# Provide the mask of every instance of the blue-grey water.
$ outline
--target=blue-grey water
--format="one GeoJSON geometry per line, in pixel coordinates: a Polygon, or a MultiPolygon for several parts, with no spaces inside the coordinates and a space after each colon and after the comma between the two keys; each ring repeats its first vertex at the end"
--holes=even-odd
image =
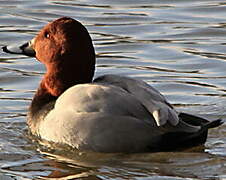
{"type": "MultiPolygon", "coordinates": [[[[0,0],[0,47],[10,44],[20,44],[29,40],[48,22],[62,16],[69,16],[78,20],[86,26],[91,34],[95,46],[97,57],[97,69],[96,76],[107,73],[120,74],[142,79],[162,92],[173,105],[179,110],[212,119],[219,118],[226,119],[226,2],[222,0],[99,0],[42,0],[38,1],[32,0],[0,0]]],[[[205,146],[182,152],[149,153],[141,154],[113,154],[85,153],[57,151],[38,144],[27,134],[26,117],[27,108],[29,105],[45,69],[40,63],[33,58],[15,55],[6,54],[1,51],[0,58],[0,179],[86,179],[97,180],[118,179],[153,180],[208,179],[226,179],[226,125],[210,130],[205,146]]]]}

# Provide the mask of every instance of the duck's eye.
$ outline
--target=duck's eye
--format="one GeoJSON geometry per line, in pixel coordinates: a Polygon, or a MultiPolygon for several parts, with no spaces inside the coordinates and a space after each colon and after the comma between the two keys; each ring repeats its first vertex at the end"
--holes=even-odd
{"type": "Polygon", "coordinates": [[[47,32],[44,34],[45,38],[49,38],[50,36],[48,32],[47,32]]]}

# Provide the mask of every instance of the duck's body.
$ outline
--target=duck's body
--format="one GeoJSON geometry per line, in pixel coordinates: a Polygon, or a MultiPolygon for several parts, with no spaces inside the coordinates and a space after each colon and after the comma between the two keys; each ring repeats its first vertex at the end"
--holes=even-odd
{"type": "MultiPolygon", "coordinates": [[[[46,140],[66,144],[81,150],[89,150],[105,152],[128,152],[132,151],[137,152],[142,151],[146,151],[156,148],[163,134],[172,129],[158,128],[155,120],[159,121],[158,123],[166,124],[161,120],[167,120],[173,130],[177,130],[170,124],[178,124],[179,120],[175,111],[167,103],[163,96],[154,89],[142,81],[135,80],[130,78],[113,75],[108,75],[97,78],[93,83],[76,85],[67,90],[56,100],[52,100],[40,109],[41,113],[30,114],[29,117],[29,123],[34,134],[35,134],[46,140]],[[34,127],[34,119],[38,119],[39,123],[34,127]],[[162,119],[158,117],[158,111],[161,111],[162,119]],[[154,119],[153,112],[156,113],[156,120],[154,119]]],[[[183,131],[196,131],[200,128],[194,129],[189,127],[183,131]]]]}
{"type": "Polygon", "coordinates": [[[68,89],[55,100],[55,98],[44,98],[47,100],[44,106],[34,113],[32,113],[32,108],[37,108],[31,106],[28,118],[28,123],[33,134],[38,136],[45,140],[61,144],[66,144],[76,149],[103,152],[141,152],[165,150],[171,150],[182,147],[189,147],[192,145],[197,145],[205,142],[208,128],[204,126],[210,123],[203,119],[189,115],[184,114],[179,117],[177,112],[173,108],[159,92],[144,82],[143,81],[116,75],[106,75],[97,78],[91,83],[80,84],[72,86],[68,89]],[[196,125],[191,122],[196,120],[196,125]]]}
{"type": "MultiPolygon", "coordinates": [[[[36,53],[36,58],[46,65],[47,71],[34,97],[29,110],[28,117],[28,124],[32,134],[38,136],[42,139],[56,143],[67,144],[76,149],[103,152],[137,152],[167,150],[194,145],[205,143],[208,128],[215,127],[221,124],[220,119],[212,122],[190,115],[177,113],[173,108],[159,92],[143,81],[115,75],[108,75],[102,76],[92,81],[94,71],[95,57],[94,51],[91,40],[87,31],[81,24],[70,18],[61,18],[51,23],[44,28],[35,39],[32,46],[36,53]],[[74,37],[72,33],[77,33],[78,37],[74,37]]],[[[32,55],[31,51],[27,52],[26,47],[21,47],[23,54],[32,55]]],[[[4,51],[12,52],[5,47],[4,51]]]]}

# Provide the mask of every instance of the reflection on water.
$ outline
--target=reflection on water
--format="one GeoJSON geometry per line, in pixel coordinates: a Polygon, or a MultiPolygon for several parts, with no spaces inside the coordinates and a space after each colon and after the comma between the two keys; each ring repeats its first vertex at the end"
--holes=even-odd
{"type": "MultiPolygon", "coordinates": [[[[79,20],[87,27],[94,41],[97,57],[97,75],[110,73],[126,75],[142,79],[149,83],[161,91],[178,110],[204,116],[211,119],[218,118],[225,118],[226,66],[225,44],[226,40],[225,20],[226,12],[225,2],[221,0],[177,1],[167,0],[163,1],[155,0],[151,1],[145,0],[136,1],[126,0],[122,1],[116,0],[112,1],[94,0],[79,1],[75,0],[59,1],[44,0],[38,1],[22,1],[18,0],[6,1],[2,0],[0,7],[0,46],[28,41],[49,21],[62,16],[69,16],[79,20]]],[[[210,131],[208,140],[204,147],[195,148],[185,152],[154,153],[136,154],[108,154],[69,152],[51,150],[37,144],[26,133],[27,129],[25,123],[27,108],[45,70],[40,63],[29,57],[11,55],[0,52],[0,102],[1,106],[0,115],[0,179],[16,179],[13,177],[24,177],[30,179],[64,178],[69,179],[77,178],[84,179],[181,179],[226,179],[226,134],[225,125],[210,131]]]]}

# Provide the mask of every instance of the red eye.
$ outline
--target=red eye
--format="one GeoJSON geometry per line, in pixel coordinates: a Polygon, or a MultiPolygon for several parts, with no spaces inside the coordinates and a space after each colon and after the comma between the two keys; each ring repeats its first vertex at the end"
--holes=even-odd
{"type": "Polygon", "coordinates": [[[44,36],[46,37],[44,38],[49,38],[50,36],[48,32],[46,32],[44,36]]]}

